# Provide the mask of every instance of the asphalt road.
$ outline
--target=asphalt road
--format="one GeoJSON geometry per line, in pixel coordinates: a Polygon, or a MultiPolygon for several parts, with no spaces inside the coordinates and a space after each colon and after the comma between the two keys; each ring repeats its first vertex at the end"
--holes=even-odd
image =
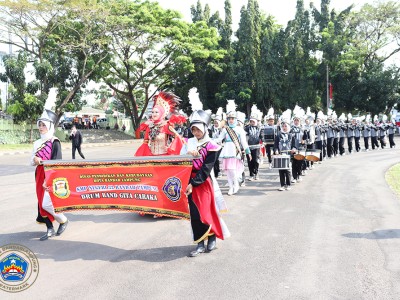
{"type": "MultiPolygon", "coordinates": [[[[233,237],[217,243],[218,250],[192,258],[186,256],[193,248],[189,222],[175,219],[155,219],[118,211],[84,211],[67,213],[70,223],[63,235],[44,242],[38,240],[46,228],[35,223],[36,211],[36,199],[34,187],[34,167],[28,166],[29,154],[0,155],[0,187],[1,193],[0,228],[0,245],[12,243],[24,245],[34,251],[39,260],[40,270],[38,278],[31,288],[14,295],[0,290],[0,299],[225,299],[400,299],[400,201],[387,185],[384,176],[387,169],[400,161],[400,149],[385,149],[338,157],[317,165],[290,191],[278,192],[279,183],[277,172],[262,166],[260,180],[247,183],[236,196],[225,196],[230,210],[224,217],[233,237]]],[[[82,149],[85,156],[93,159],[131,156],[136,145],[132,143],[118,143],[82,149]]],[[[223,192],[227,193],[226,180],[224,176],[220,181],[223,192]]]]}

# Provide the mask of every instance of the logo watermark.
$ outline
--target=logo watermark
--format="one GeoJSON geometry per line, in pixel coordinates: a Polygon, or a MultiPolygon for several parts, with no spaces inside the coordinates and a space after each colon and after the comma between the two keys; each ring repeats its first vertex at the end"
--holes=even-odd
{"type": "Polygon", "coordinates": [[[38,276],[39,270],[39,265],[37,257],[31,250],[24,246],[17,244],[9,244],[0,247],[0,289],[12,293],[20,292],[27,289],[34,283],[38,276]]]}

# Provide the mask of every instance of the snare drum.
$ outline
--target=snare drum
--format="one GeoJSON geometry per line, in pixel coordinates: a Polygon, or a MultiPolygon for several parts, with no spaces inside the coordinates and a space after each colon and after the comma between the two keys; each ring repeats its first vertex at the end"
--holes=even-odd
{"type": "Polygon", "coordinates": [[[321,150],[319,149],[307,149],[306,152],[306,160],[314,162],[318,162],[320,160],[320,156],[321,150]]]}
{"type": "Polygon", "coordinates": [[[276,134],[275,133],[275,129],[271,127],[270,128],[266,127],[268,128],[264,128],[264,134],[263,141],[267,144],[274,144],[276,134]]]}
{"type": "Polygon", "coordinates": [[[302,160],[301,161],[305,159],[306,157],[306,150],[304,149],[299,149],[295,155],[294,153],[294,159],[298,160],[302,160]]]}
{"type": "Polygon", "coordinates": [[[282,155],[274,155],[272,158],[272,169],[285,170],[291,169],[290,168],[290,155],[286,155],[284,154],[282,155]]]}

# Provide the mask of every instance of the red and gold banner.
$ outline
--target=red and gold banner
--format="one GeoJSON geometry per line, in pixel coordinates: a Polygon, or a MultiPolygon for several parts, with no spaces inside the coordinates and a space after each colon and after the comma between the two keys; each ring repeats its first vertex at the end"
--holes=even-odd
{"type": "Polygon", "coordinates": [[[82,161],[44,161],[46,181],[55,210],[59,212],[74,210],[99,209],[112,209],[123,210],[153,214],[185,219],[189,219],[187,198],[184,193],[188,184],[192,167],[192,158],[188,156],[168,156],[156,157],[140,157],[129,160],[103,161],[86,160],[82,161]]]}

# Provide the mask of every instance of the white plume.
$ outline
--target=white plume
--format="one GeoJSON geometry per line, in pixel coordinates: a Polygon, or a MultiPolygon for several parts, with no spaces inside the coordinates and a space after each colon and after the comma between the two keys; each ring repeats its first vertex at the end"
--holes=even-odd
{"type": "Polygon", "coordinates": [[[190,89],[188,95],[190,104],[191,104],[192,111],[201,110],[203,110],[203,105],[201,101],[200,102],[199,94],[196,87],[194,87],[190,89]]]}
{"type": "Polygon", "coordinates": [[[227,100],[226,110],[226,114],[227,113],[236,111],[237,104],[236,106],[235,101],[236,100],[227,100]]]}
{"type": "Polygon", "coordinates": [[[290,109],[287,109],[287,110],[283,112],[280,118],[281,122],[285,121],[286,122],[290,122],[291,117],[291,113],[292,113],[290,109]]]}
{"type": "Polygon", "coordinates": [[[370,122],[371,116],[372,115],[367,115],[365,119],[365,122],[368,123],[370,122]]]}
{"type": "Polygon", "coordinates": [[[44,109],[48,109],[49,110],[54,111],[53,107],[55,107],[56,100],[58,92],[58,89],[56,88],[50,88],[49,92],[48,97],[46,100],[44,107],[44,109]]]}
{"type": "Polygon", "coordinates": [[[342,113],[338,119],[343,122],[346,120],[346,117],[344,113],[342,113]]]}
{"type": "Polygon", "coordinates": [[[268,117],[272,116],[273,118],[274,114],[274,110],[272,106],[268,111],[267,116],[268,117]]]}
{"type": "Polygon", "coordinates": [[[352,114],[350,113],[349,112],[347,117],[348,121],[351,121],[352,117],[352,114]]]}

